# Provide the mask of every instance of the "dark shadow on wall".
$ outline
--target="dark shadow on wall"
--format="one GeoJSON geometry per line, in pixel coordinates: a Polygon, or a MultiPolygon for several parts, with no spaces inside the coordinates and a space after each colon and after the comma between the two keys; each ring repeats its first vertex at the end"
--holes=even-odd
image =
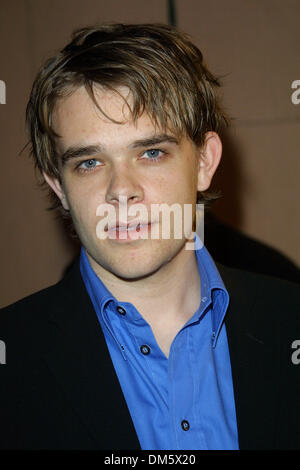
{"type": "Polygon", "coordinates": [[[220,137],[222,142],[223,148],[221,161],[212,182],[212,191],[221,192],[221,198],[219,199],[212,205],[211,210],[218,219],[223,221],[238,229],[243,226],[244,218],[247,216],[243,212],[240,202],[240,196],[247,185],[247,176],[243,170],[240,157],[241,152],[235,139],[226,130],[220,133],[220,137]]]}
{"type": "Polygon", "coordinates": [[[208,211],[205,216],[205,245],[208,250],[215,261],[228,266],[254,272],[272,276],[298,283],[300,283],[300,270],[290,259],[278,251],[263,243],[240,232],[229,225],[219,221],[217,217],[212,212],[208,211]]]}

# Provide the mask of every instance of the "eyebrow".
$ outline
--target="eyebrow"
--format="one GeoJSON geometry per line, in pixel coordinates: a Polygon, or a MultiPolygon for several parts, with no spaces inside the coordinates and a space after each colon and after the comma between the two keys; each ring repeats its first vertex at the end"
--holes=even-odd
{"type": "MultiPolygon", "coordinates": [[[[76,158],[87,156],[91,157],[92,156],[100,153],[105,151],[105,146],[98,144],[87,145],[80,146],[80,145],[75,146],[71,146],[65,150],[65,151],[61,156],[62,167],[70,160],[76,158]]],[[[132,143],[127,147],[132,149],[139,148],[144,148],[164,143],[172,143],[178,145],[180,140],[174,136],[166,134],[158,134],[160,135],[155,135],[142,139],[137,140],[132,143]]]]}

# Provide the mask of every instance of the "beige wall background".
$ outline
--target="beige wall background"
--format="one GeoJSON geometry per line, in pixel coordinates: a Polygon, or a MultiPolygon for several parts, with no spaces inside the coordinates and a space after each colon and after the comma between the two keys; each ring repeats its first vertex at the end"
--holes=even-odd
{"type": "MultiPolygon", "coordinates": [[[[204,54],[207,63],[214,72],[223,77],[223,102],[229,114],[234,117],[233,127],[225,134],[223,161],[216,178],[216,186],[222,189],[223,197],[216,205],[214,211],[221,220],[280,251],[298,265],[300,264],[299,230],[300,160],[299,156],[300,104],[292,104],[292,82],[300,79],[299,55],[300,49],[300,1],[292,0],[176,0],[177,26],[191,35],[204,54]]],[[[38,187],[32,163],[25,154],[18,155],[27,140],[24,126],[25,108],[34,77],[41,63],[67,42],[73,29],[97,22],[167,22],[167,2],[162,0],[141,1],[135,0],[0,0],[0,78],[6,85],[6,104],[0,104],[0,151],[1,231],[0,306],[6,305],[58,281],[78,251],[78,246],[67,236],[56,214],[47,211],[48,203],[46,196],[38,187]]]]}

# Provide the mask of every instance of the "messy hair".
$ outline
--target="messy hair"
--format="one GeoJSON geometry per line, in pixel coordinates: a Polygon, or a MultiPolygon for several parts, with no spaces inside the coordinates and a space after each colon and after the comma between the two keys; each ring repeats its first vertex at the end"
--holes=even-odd
{"type": "MultiPolygon", "coordinates": [[[[107,24],[83,28],[73,33],[71,42],[42,66],[34,82],[26,112],[26,122],[30,136],[31,152],[38,170],[61,180],[55,143],[55,139],[58,135],[51,125],[53,111],[58,100],[83,85],[101,112],[101,104],[95,98],[95,85],[99,85],[104,89],[117,92],[119,87],[125,87],[129,89],[132,100],[129,108],[131,117],[135,122],[145,111],[161,129],[169,128],[178,135],[189,137],[197,145],[203,144],[205,133],[209,131],[219,132],[223,126],[228,124],[228,118],[219,105],[216,92],[220,84],[219,79],[212,74],[204,64],[201,51],[193,44],[188,36],[173,27],[161,24],[107,24]]],[[[198,194],[198,202],[215,199],[208,191],[198,194]]],[[[53,192],[55,200],[53,207],[60,207],[60,202],[53,192]]]]}

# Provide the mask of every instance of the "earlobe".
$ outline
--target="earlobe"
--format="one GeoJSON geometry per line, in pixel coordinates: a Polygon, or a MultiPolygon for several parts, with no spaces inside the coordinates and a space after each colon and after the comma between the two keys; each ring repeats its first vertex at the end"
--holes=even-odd
{"type": "Polygon", "coordinates": [[[198,191],[204,191],[208,189],[211,183],[212,179],[219,164],[221,159],[222,151],[222,143],[220,138],[217,133],[213,132],[208,132],[205,136],[205,140],[203,146],[199,149],[198,170],[198,191]]]}
{"type": "Polygon", "coordinates": [[[49,175],[45,172],[43,170],[43,175],[47,183],[59,198],[65,210],[69,211],[69,206],[66,197],[65,193],[59,180],[49,175]]]}

